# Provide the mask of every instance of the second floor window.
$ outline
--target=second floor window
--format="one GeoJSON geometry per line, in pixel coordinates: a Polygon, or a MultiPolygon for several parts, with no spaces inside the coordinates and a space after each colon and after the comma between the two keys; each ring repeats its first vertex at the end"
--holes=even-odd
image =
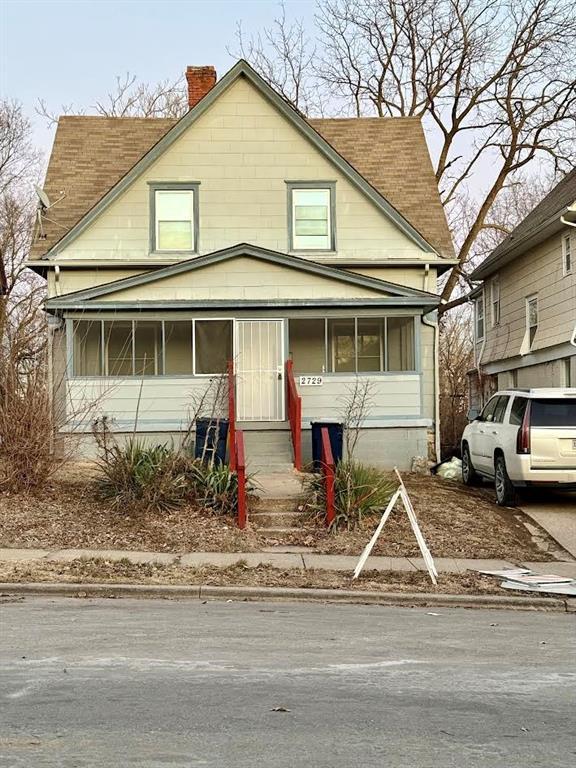
{"type": "Polygon", "coordinates": [[[482,295],[476,299],[475,308],[476,341],[480,341],[484,339],[485,334],[484,319],[484,296],[482,295]]]}
{"type": "Polygon", "coordinates": [[[526,299],[526,313],[527,331],[529,339],[529,346],[531,349],[538,327],[538,300],[537,296],[533,296],[526,299]]]}
{"type": "Polygon", "coordinates": [[[571,235],[565,235],[562,240],[563,275],[572,274],[572,262],[571,235]]]}
{"type": "Polygon", "coordinates": [[[493,327],[499,325],[500,321],[500,283],[499,278],[493,278],[491,285],[491,319],[493,327]]]}
{"type": "Polygon", "coordinates": [[[197,185],[174,184],[174,186],[152,185],[151,214],[151,252],[193,252],[197,251],[198,194],[197,185]]]}
{"type": "Polygon", "coordinates": [[[290,217],[289,248],[293,251],[306,251],[311,250],[330,251],[334,250],[334,240],[333,201],[334,190],[332,185],[328,187],[316,186],[299,187],[295,184],[289,186],[289,193],[290,217]]]}

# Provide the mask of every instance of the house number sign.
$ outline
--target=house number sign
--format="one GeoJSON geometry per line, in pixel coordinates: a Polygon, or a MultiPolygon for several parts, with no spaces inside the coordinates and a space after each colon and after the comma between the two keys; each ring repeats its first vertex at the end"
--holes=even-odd
{"type": "Polygon", "coordinates": [[[323,376],[299,376],[299,382],[300,386],[321,386],[323,383],[323,376]]]}

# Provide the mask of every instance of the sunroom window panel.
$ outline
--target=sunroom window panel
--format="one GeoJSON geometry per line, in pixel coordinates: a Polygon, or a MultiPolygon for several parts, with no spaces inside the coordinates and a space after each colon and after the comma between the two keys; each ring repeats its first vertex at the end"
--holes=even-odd
{"type": "Polygon", "coordinates": [[[161,322],[146,321],[137,321],[135,324],[135,371],[136,375],[145,375],[149,376],[162,374],[162,326],[161,322]]]}
{"type": "Polygon", "coordinates": [[[387,337],[388,371],[411,371],[415,370],[414,321],[413,317],[389,317],[387,320],[387,337]]]}
{"type": "Polygon", "coordinates": [[[358,372],[378,372],[383,370],[383,353],[382,322],[379,320],[374,321],[370,320],[358,319],[357,344],[358,372]]]}
{"type": "Polygon", "coordinates": [[[325,372],[326,359],[325,344],[325,323],[324,319],[313,318],[289,319],[289,343],[290,355],[293,362],[294,369],[297,373],[308,374],[316,374],[325,372]]]}
{"type": "Polygon", "coordinates": [[[194,190],[157,190],[155,194],[156,236],[156,250],[192,250],[194,246],[194,190]]]}
{"type": "Polygon", "coordinates": [[[193,373],[192,330],[192,321],[165,321],[164,333],[165,345],[164,358],[166,375],[184,375],[193,373]]]}
{"type": "Polygon", "coordinates": [[[105,372],[108,376],[128,376],[133,375],[133,350],[132,321],[112,321],[104,323],[105,372]]]}
{"type": "Polygon", "coordinates": [[[102,374],[101,322],[98,319],[93,321],[74,321],[73,330],[73,347],[74,375],[79,376],[98,376],[102,374]]]}
{"type": "Polygon", "coordinates": [[[338,320],[330,321],[329,322],[329,333],[331,341],[332,359],[332,370],[335,372],[356,372],[356,366],[355,324],[353,320],[346,321],[338,320]]]}
{"type": "Polygon", "coordinates": [[[228,360],[232,360],[232,321],[226,320],[205,320],[195,322],[195,374],[222,374],[226,372],[228,360]]]}

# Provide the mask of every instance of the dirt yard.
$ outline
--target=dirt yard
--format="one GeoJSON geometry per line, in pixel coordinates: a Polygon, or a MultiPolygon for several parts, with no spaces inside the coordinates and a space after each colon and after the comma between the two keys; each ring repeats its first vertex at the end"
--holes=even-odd
{"type": "MultiPolygon", "coordinates": [[[[322,525],[309,520],[302,520],[302,531],[296,534],[270,539],[250,527],[242,532],[236,528],[234,520],[191,508],[184,508],[175,512],[134,517],[112,511],[106,503],[97,499],[93,479],[86,468],[70,470],[55,479],[47,490],[35,495],[0,495],[0,547],[121,549],[175,552],[213,551],[250,552],[273,546],[301,545],[321,553],[360,554],[377,522],[377,518],[366,520],[361,530],[331,534],[322,525]]],[[[499,558],[513,561],[554,559],[550,555],[538,548],[522,523],[523,516],[520,511],[499,508],[492,502],[490,490],[464,488],[459,484],[433,477],[406,475],[405,481],[431,552],[437,557],[499,558]]],[[[419,552],[404,511],[398,507],[391,516],[373,554],[395,556],[417,556],[419,552]]]]}
{"type": "Polygon", "coordinates": [[[264,565],[249,567],[241,562],[226,568],[210,566],[193,568],[174,565],[150,564],[133,564],[127,561],[113,562],[100,559],[78,559],[70,562],[0,563],[0,582],[11,582],[127,583],[150,584],[275,586],[302,588],[346,589],[389,592],[418,592],[450,594],[512,594],[500,588],[498,580],[472,573],[464,575],[441,574],[438,585],[433,587],[427,574],[419,572],[365,572],[355,581],[341,573],[322,570],[278,569],[264,565]]]}

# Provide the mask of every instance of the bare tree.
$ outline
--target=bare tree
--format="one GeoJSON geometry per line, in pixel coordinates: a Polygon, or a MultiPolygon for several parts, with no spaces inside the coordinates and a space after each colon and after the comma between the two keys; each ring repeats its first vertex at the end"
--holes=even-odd
{"type": "MultiPolygon", "coordinates": [[[[136,76],[128,72],[123,76],[117,76],[115,86],[107,95],[105,99],[97,100],[89,108],[98,115],[108,117],[117,117],[178,118],[185,114],[188,109],[186,89],[183,79],[172,81],[166,79],[153,84],[139,81],[136,76]]],[[[76,108],[72,105],[62,105],[57,113],[47,105],[45,101],[40,99],[35,111],[51,125],[57,123],[59,114],[85,114],[86,108],[76,108]]]]}
{"type": "Polygon", "coordinates": [[[463,430],[467,422],[468,400],[468,373],[473,366],[473,336],[471,330],[470,313],[467,308],[462,307],[454,312],[446,314],[440,319],[440,341],[439,358],[440,380],[440,416],[443,456],[456,450],[463,430]]]}
{"type": "MultiPolygon", "coordinates": [[[[316,91],[337,111],[359,116],[420,116],[428,130],[440,192],[457,247],[459,265],[444,283],[442,297],[447,303],[461,279],[481,234],[495,225],[495,204],[502,192],[535,163],[547,161],[554,172],[563,172],[574,162],[576,117],[576,70],[571,64],[576,43],[572,4],[567,0],[441,0],[320,0],[315,20],[316,32],[315,52],[304,69],[298,69],[298,88],[284,93],[299,109],[309,105],[294,100],[300,95],[316,91]],[[458,215],[463,197],[469,202],[466,222],[458,215]]],[[[271,69],[285,72],[291,59],[304,60],[313,52],[302,28],[295,54],[282,41],[293,38],[299,26],[282,15],[273,27],[243,43],[242,50],[256,68],[269,78],[271,69]]]]}

